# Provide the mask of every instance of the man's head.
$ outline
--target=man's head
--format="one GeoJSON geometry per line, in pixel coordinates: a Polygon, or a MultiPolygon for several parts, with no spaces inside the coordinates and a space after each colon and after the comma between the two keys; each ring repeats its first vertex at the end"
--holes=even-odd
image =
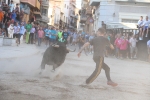
{"type": "Polygon", "coordinates": [[[140,20],[143,20],[143,16],[142,17],[141,15],[140,20]]]}
{"type": "Polygon", "coordinates": [[[105,34],[105,29],[101,28],[99,28],[96,34],[98,35],[96,36],[104,36],[105,34]]]}
{"type": "Polygon", "coordinates": [[[14,1],[11,1],[11,5],[13,2],[14,1]]]}

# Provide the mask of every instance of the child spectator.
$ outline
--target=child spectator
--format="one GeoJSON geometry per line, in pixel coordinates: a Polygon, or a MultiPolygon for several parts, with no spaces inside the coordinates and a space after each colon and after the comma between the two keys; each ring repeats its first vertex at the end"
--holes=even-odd
{"type": "Polygon", "coordinates": [[[40,29],[38,31],[38,46],[40,46],[44,35],[44,30],[43,32],[42,27],[40,27],[40,29]]]}

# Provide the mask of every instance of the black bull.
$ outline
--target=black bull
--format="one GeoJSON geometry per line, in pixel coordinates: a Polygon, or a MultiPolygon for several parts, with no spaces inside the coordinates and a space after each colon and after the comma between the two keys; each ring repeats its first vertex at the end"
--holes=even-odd
{"type": "Polygon", "coordinates": [[[57,45],[58,46],[60,47],[56,47],[56,45],[50,46],[49,49],[48,47],[44,53],[41,65],[41,69],[45,69],[45,65],[47,64],[48,65],[52,65],[53,66],[53,70],[56,70],[54,69],[60,66],[60,65],[64,63],[67,53],[69,53],[69,48],[68,50],[65,44],[65,43],[62,42],[58,42],[57,45]]]}

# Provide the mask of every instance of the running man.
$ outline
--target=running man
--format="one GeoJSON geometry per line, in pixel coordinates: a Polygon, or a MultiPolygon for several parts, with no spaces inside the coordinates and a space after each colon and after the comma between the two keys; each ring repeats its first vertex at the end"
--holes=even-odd
{"type": "Polygon", "coordinates": [[[81,56],[81,52],[87,47],[90,45],[93,45],[94,52],[93,59],[96,64],[96,68],[95,70],[90,77],[86,80],[86,84],[90,84],[91,83],[97,78],[100,73],[102,68],[105,70],[105,73],[108,81],[107,84],[113,86],[117,86],[118,84],[113,82],[110,77],[110,69],[107,64],[104,63],[105,48],[108,44],[109,45],[111,49],[115,49],[114,48],[112,44],[111,45],[108,39],[104,37],[105,33],[105,30],[103,28],[99,28],[97,32],[97,37],[92,40],[92,41],[85,43],[81,50],[79,51],[78,56],[79,57],[81,56]]]}

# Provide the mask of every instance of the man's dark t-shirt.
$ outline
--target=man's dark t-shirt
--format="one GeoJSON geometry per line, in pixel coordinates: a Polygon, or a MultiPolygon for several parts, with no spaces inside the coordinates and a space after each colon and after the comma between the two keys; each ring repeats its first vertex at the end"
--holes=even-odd
{"type": "Polygon", "coordinates": [[[93,54],[94,58],[95,56],[99,56],[104,57],[105,51],[105,47],[108,45],[110,45],[110,43],[108,39],[102,36],[99,36],[90,41],[90,44],[93,45],[94,52],[94,56],[93,54]]]}
{"type": "Polygon", "coordinates": [[[63,35],[63,38],[67,41],[69,34],[68,32],[63,32],[62,37],[63,35]]]}

